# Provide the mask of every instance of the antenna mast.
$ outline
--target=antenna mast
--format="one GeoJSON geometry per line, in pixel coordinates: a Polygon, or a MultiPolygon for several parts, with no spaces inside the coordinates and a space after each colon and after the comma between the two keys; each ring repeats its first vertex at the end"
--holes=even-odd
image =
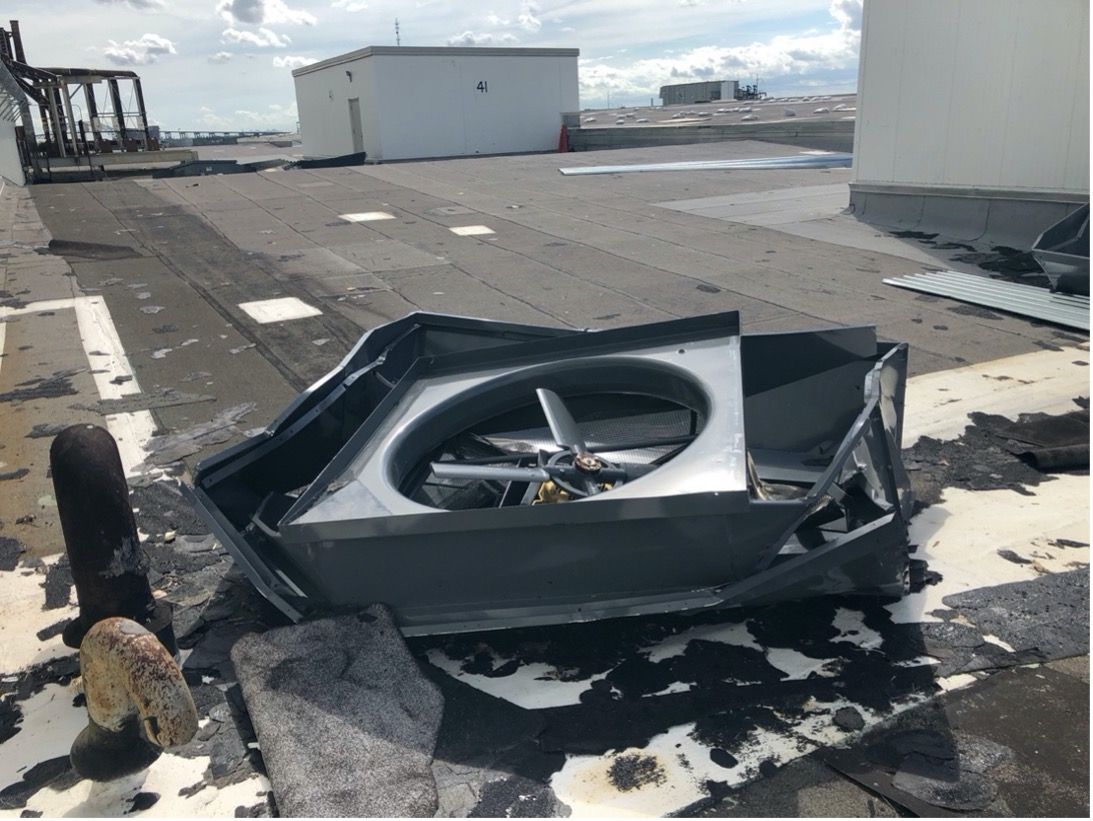
{"type": "Polygon", "coordinates": [[[396,46],[401,46],[400,35],[400,30],[399,21],[397,17],[394,24],[395,28],[396,40],[396,46]]]}

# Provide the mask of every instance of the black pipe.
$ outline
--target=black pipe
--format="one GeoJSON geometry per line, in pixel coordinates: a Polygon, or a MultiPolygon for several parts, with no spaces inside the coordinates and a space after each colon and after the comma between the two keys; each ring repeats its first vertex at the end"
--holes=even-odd
{"type": "Polygon", "coordinates": [[[55,438],[50,449],[50,464],[58,510],[81,614],[64,629],[63,639],[68,646],[78,648],[86,632],[97,622],[112,615],[133,620],[155,634],[174,656],[178,651],[171,619],[171,607],[165,600],[154,600],[147,577],[147,559],[139,540],[119,452],[112,436],[102,427],[83,424],[68,427],[55,438]]]}
{"type": "Polygon", "coordinates": [[[19,21],[15,20],[10,20],[10,35],[14,51],[15,59],[21,63],[26,63],[26,59],[21,36],[19,21]]]}

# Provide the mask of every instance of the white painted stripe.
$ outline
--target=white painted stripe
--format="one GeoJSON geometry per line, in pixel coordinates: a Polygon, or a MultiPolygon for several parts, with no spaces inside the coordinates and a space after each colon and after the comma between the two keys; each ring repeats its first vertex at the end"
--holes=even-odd
{"type": "Polygon", "coordinates": [[[96,384],[101,399],[115,399],[142,392],[140,388],[116,330],[108,309],[102,297],[76,297],[74,306],[80,335],[96,384]],[[107,356],[92,356],[93,352],[105,353],[107,356]],[[119,384],[113,381],[122,379],[119,384]]]}
{"type": "Polygon", "coordinates": [[[467,226],[450,227],[449,230],[453,233],[460,236],[469,236],[490,235],[496,233],[486,225],[469,225],[467,226]]]}
{"type": "Polygon", "coordinates": [[[373,212],[352,213],[339,215],[341,219],[350,222],[363,222],[385,220],[395,219],[395,216],[389,213],[381,211],[371,211],[373,212]]]}
{"type": "Polygon", "coordinates": [[[105,425],[116,441],[126,477],[131,478],[139,473],[134,469],[145,461],[149,455],[146,447],[156,428],[156,424],[150,410],[135,411],[135,412],[105,415],[105,425]]]}
{"type": "Polygon", "coordinates": [[[14,316],[67,309],[73,307],[76,299],[89,299],[89,297],[69,297],[30,303],[21,307],[0,307],[0,316],[14,316]]]}
{"type": "MultiPolygon", "coordinates": [[[[92,376],[101,399],[108,400],[139,394],[141,390],[103,297],[80,297],[39,301],[17,308],[0,308],[0,317],[24,315],[28,316],[47,311],[74,309],[78,330],[92,376]]],[[[134,468],[144,462],[147,456],[146,444],[157,426],[149,410],[105,416],[105,425],[117,442],[126,478],[135,476],[134,468]]],[[[0,322],[0,353],[3,353],[5,324],[0,322]]]]}
{"type": "Polygon", "coordinates": [[[258,323],[263,324],[286,321],[321,315],[321,310],[304,302],[296,297],[285,297],[272,299],[241,303],[237,306],[258,323]]]}

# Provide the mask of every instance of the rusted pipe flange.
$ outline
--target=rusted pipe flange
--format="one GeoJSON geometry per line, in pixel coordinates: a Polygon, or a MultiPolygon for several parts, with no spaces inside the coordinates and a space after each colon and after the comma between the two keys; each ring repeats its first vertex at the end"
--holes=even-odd
{"type": "Polygon", "coordinates": [[[72,744],[70,757],[76,773],[93,780],[110,780],[139,771],[153,762],[164,748],[184,744],[192,738],[197,728],[197,713],[190,690],[172,656],[154,634],[129,619],[113,617],[97,622],[84,636],[80,649],[80,666],[89,722],[72,744]]]}

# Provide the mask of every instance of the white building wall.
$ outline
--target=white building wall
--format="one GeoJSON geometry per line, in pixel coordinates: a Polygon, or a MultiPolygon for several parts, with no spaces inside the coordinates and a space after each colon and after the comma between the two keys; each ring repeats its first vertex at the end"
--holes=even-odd
{"type": "Polygon", "coordinates": [[[1080,193],[1089,191],[1089,0],[913,0],[865,0],[855,138],[853,179],[858,183],[1080,193]]]}
{"type": "Polygon", "coordinates": [[[15,134],[15,123],[0,117],[0,176],[19,185],[23,185],[25,181],[24,175],[15,134]]]}
{"type": "Polygon", "coordinates": [[[294,72],[304,153],[310,157],[335,156],[353,151],[347,100],[355,96],[360,99],[365,145],[370,160],[386,160],[552,150],[557,146],[562,112],[579,110],[576,51],[563,55],[532,55],[515,50],[427,49],[374,49],[368,55],[344,61],[339,58],[294,72]]]}
{"type": "Polygon", "coordinates": [[[315,158],[339,156],[352,153],[354,149],[348,100],[355,97],[359,99],[365,149],[370,158],[376,157],[380,149],[378,124],[374,116],[376,95],[370,59],[364,57],[322,70],[294,76],[301,138],[306,156],[315,158]]]}

